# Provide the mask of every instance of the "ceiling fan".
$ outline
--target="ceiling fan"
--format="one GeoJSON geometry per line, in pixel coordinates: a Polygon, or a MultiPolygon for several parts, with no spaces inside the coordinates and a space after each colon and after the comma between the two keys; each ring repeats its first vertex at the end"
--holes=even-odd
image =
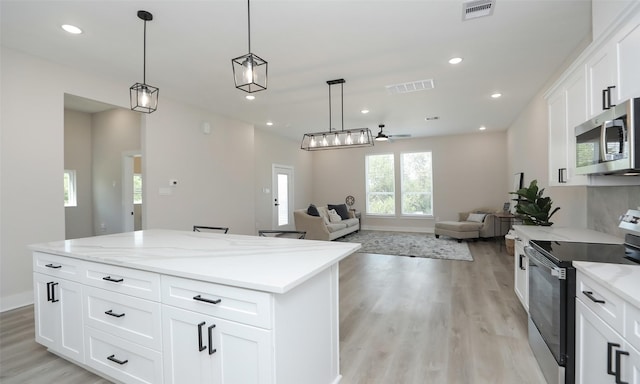
{"type": "Polygon", "coordinates": [[[377,126],[381,129],[380,130],[377,135],[374,139],[377,141],[388,141],[393,138],[407,138],[412,136],[409,134],[389,135],[387,135],[383,133],[383,128],[385,127],[384,123],[377,126]]]}

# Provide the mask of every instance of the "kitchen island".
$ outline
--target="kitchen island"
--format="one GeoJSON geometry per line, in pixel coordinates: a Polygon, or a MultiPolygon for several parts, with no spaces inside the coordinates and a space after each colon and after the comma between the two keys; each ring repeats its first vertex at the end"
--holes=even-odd
{"type": "Polygon", "coordinates": [[[311,383],[326,384],[339,382],[338,293],[338,262],[360,248],[359,244],[163,230],[146,230],[127,233],[31,245],[33,251],[36,340],[54,352],[111,380],[128,383],[311,383]]]}

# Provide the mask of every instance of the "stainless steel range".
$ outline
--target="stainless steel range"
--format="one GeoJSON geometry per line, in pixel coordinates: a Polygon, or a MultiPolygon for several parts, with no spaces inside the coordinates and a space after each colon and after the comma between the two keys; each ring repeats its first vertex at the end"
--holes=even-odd
{"type": "Polygon", "coordinates": [[[529,258],[529,343],[546,379],[549,384],[573,384],[575,380],[575,302],[576,274],[572,261],[586,261],[619,264],[640,264],[640,210],[630,210],[621,219],[620,228],[634,232],[626,234],[624,244],[608,244],[531,240],[525,251],[529,258]]]}

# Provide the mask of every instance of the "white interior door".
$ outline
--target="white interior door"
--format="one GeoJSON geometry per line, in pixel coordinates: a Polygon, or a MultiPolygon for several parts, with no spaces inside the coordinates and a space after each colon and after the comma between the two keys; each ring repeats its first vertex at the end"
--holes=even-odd
{"type": "Polygon", "coordinates": [[[294,195],[293,184],[294,171],[292,166],[276,165],[275,163],[272,167],[272,202],[273,206],[272,215],[272,229],[287,230],[295,230],[293,219],[293,209],[294,205],[293,198],[294,195]]]}

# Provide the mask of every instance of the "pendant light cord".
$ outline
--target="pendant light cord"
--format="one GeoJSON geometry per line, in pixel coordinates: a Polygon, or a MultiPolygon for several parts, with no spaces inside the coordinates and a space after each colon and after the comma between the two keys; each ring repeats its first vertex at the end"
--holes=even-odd
{"type": "Polygon", "coordinates": [[[247,8],[248,22],[248,48],[250,54],[251,52],[251,40],[250,13],[250,0],[247,0],[247,4],[248,4],[247,8]]]}
{"type": "Polygon", "coordinates": [[[332,128],[332,110],[331,105],[332,107],[331,98],[331,84],[329,84],[329,132],[331,132],[332,128]]]}
{"type": "Polygon", "coordinates": [[[146,84],[146,28],[147,20],[144,20],[143,47],[143,84],[147,85],[146,84]]]}
{"type": "Polygon", "coordinates": [[[341,113],[342,117],[341,126],[342,131],[344,131],[344,102],[343,91],[343,87],[344,83],[341,83],[341,113]]]}

